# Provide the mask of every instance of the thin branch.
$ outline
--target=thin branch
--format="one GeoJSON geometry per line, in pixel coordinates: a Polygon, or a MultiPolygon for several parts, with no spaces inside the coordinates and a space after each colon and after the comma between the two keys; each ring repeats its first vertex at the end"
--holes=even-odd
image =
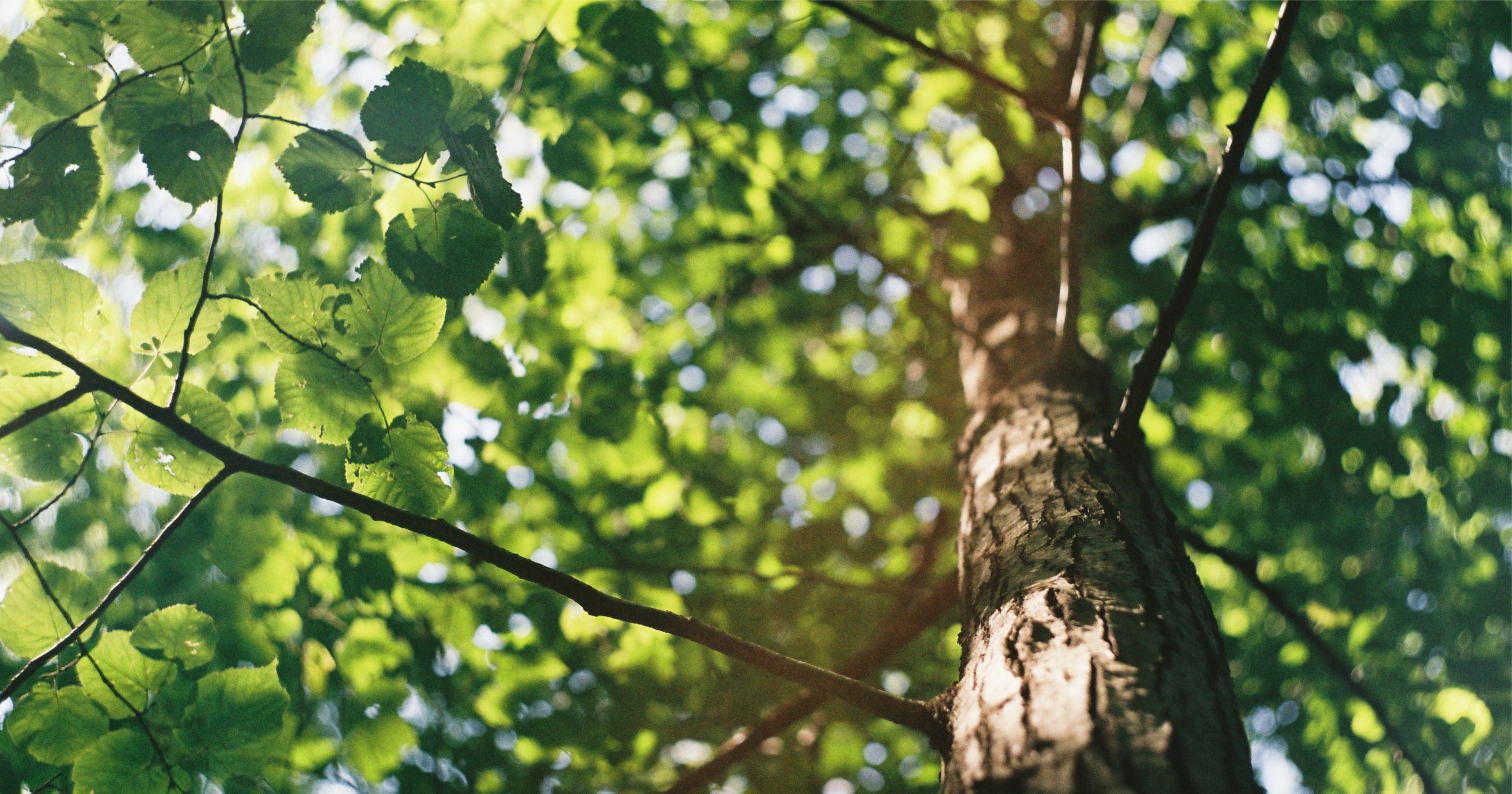
{"type": "Polygon", "coordinates": [[[23,527],[29,524],[45,511],[60,501],[75,485],[90,463],[98,447],[98,442],[103,433],[104,423],[116,404],[112,404],[110,408],[98,416],[95,427],[90,436],[87,450],[73,473],[55,495],[15,522],[17,528],[23,527]]]}
{"type": "MultiPolygon", "coordinates": [[[[118,700],[127,707],[140,725],[169,777],[169,784],[175,791],[183,791],[172,776],[172,767],[141,711],[118,690],[81,640],[76,639],[81,655],[89,662],[99,676],[101,681],[118,700]]],[[[38,581],[44,593],[71,628],[75,625],[74,620],[43,574],[39,563],[21,538],[18,527],[0,517],[0,524],[4,525],[38,581]]],[[[7,698],[14,691],[8,684],[5,690],[7,698]]]]}
{"type": "Polygon", "coordinates": [[[10,165],[65,125],[75,120],[90,110],[107,101],[115,94],[129,85],[168,70],[181,67],[215,41],[219,36],[218,31],[182,59],[155,69],[143,71],[117,83],[98,98],[76,111],[56,121],[32,139],[27,147],[22,148],[17,154],[0,161],[0,168],[10,165]]]}
{"type": "Polygon", "coordinates": [[[924,43],[912,35],[898,31],[863,13],[842,0],[815,0],[815,4],[833,9],[878,34],[904,44],[929,57],[957,68],[1018,102],[1024,109],[1054,124],[1062,122],[1061,113],[1041,106],[1029,93],[1015,87],[971,62],[924,43]]]}
{"type": "Polygon", "coordinates": [[[1199,217],[1189,253],[1171,297],[1161,311],[1153,339],[1133,368],[1133,374],[1111,436],[1114,445],[1127,445],[1142,437],[1138,427],[1139,419],[1164,359],[1174,339],[1176,328],[1189,305],[1195,292],[1203,262],[1213,243],[1218,221],[1239,171],[1239,165],[1269,90],[1281,71],[1287,46],[1301,11],[1301,0],[1284,0],[1263,60],[1239,117],[1230,128],[1232,135],[1199,217]]]}
{"type": "Polygon", "coordinates": [[[909,584],[886,580],[868,584],[849,582],[799,568],[786,568],[775,574],[764,574],[742,568],[727,566],[667,565],[631,560],[622,560],[609,566],[591,566],[591,569],[663,573],[669,574],[681,571],[703,576],[716,576],[751,579],[770,584],[783,579],[796,579],[816,586],[870,593],[919,595],[923,592],[920,588],[909,584]]]}
{"type": "Polygon", "coordinates": [[[1161,12],[1151,29],[1145,48],[1138,63],[1136,81],[1127,93],[1123,107],[1116,114],[1112,136],[1113,141],[1119,145],[1126,142],[1132,129],[1132,124],[1148,94],[1148,89],[1153,76],[1153,68],[1157,58],[1163,50],[1176,21],[1176,16],[1168,12],[1161,12]]]}
{"type": "Polygon", "coordinates": [[[1060,288],[1056,321],[1057,345],[1063,347],[1071,340],[1076,340],[1082,288],[1080,245],[1080,228],[1081,212],[1078,182],[1080,177],[1081,147],[1083,128],[1083,107],[1088,73],[1107,9],[1105,2],[1085,11],[1086,18],[1079,36],[1079,50],[1071,80],[1062,121],[1055,124],[1062,139],[1062,200],[1060,288]]]}
{"type": "Polygon", "coordinates": [[[73,627],[69,633],[58,640],[49,648],[30,660],[0,691],[0,702],[12,696],[26,680],[65,650],[67,646],[81,637],[119,597],[188,517],[191,511],[204,501],[215,488],[235,471],[229,467],[223,467],[211,480],[186,502],[143,551],[136,562],[112,585],[99,603],[73,627]]]}
{"type": "Polygon", "coordinates": [[[560,7],[559,1],[548,14],[538,34],[526,46],[518,72],[510,94],[503,106],[500,117],[499,122],[502,123],[503,118],[511,113],[513,105],[523,89],[533,57],[540,43],[548,33],[550,22],[560,7]]]}
{"type": "MultiPolygon", "coordinates": [[[[776,736],[823,705],[829,699],[824,693],[805,690],[765,712],[755,724],[738,732],[720,746],[715,756],[704,764],[685,773],[663,794],[692,794],[705,791],[736,764],[748,757],[766,740],[776,736]]],[[[848,658],[839,670],[842,674],[859,678],[869,675],[947,612],[956,602],[958,583],[955,577],[949,576],[938,581],[922,599],[909,603],[886,623],[881,634],[865,647],[848,658]]]]}
{"type": "Polygon", "coordinates": [[[14,419],[0,426],[0,440],[24,428],[33,422],[42,418],[73,403],[93,390],[81,379],[73,388],[54,398],[25,411],[14,419]]]}
{"type": "Polygon", "coordinates": [[[1257,591],[1264,596],[1272,608],[1287,621],[1306,644],[1321,658],[1325,665],[1353,695],[1363,701],[1374,711],[1387,736],[1397,747],[1422,780],[1425,794],[1442,794],[1433,779],[1430,767],[1410,747],[1399,730],[1390,722],[1384,703],[1354,675],[1354,666],[1319,635],[1305,616],[1293,608],[1279,589],[1259,577],[1257,559],[1211,544],[1199,534],[1188,529],[1181,529],[1181,536],[1185,543],[1202,552],[1216,556],[1238,573],[1257,591]]]}
{"type": "Polygon", "coordinates": [[[397,175],[419,186],[434,187],[465,177],[465,173],[436,180],[423,180],[415,177],[421,164],[417,164],[415,173],[406,173],[369,157],[361,146],[354,146],[350,138],[333,130],[318,127],[302,121],[274,115],[255,113],[247,117],[278,122],[305,129],[322,135],[343,148],[360,156],[370,167],[397,175]]]}
{"type": "Polygon", "coordinates": [[[228,468],[262,477],[344,506],[365,515],[446,543],[498,568],[574,600],[589,614],[641,625],[690,640],[779,676],[845,701],[876,716],[925,732],[934,740],[945,741],[942,726],[926,703],[898,697],[834,672],[780,654],[694,619],[609,595],[569,575],[513,553],[442,520],[417,515],[294,470],[245,455],[207,435],[165,407],[154,404],[126,386],[105,377],[54,344],[19,329],[7,319],[0,316],[0,337],[37,349],[83,376],[94,378],[100,390],[116,398],[225,464],[228,468]]]}
{"type": "Polygon", "coordinates": [[[367,380],[367,376],[360,374],[360,367],[354,367],[329,352],[327,345],[311,343],[300,338],[283,328],[269,313],[253,300],[244,296],[226,293],[211,293],[208,297],[215,300],[230,300],[240,302],[249,306],[256,310],[271,327],[278,333],[303,349],[321,355],[347,371],[367,380]]]}

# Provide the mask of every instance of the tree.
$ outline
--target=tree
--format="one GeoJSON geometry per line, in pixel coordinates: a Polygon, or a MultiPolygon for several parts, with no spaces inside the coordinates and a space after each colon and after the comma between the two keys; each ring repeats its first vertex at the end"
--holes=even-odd
{"type": "Polygon", "coordinates": [[[931,4],[725,4],[49,3],[35,19],[14,19],[0,68],[9,150],[0,271],[0,505],[13,546],[0,613],[7,668],[0,778],[9,792],[654,790],[1233,791],[1266,790],[1486,791],[1506,782],[1509,455],[1507,106],[1512,70],[1505,5],[931,4]]]}

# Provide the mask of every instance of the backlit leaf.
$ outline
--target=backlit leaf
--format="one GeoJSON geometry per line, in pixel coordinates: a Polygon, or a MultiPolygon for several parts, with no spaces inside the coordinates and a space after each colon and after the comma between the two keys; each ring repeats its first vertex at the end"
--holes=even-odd
{"type": "Polygon", "coordinates": [[[391,71],[387,77],[387,84],[373,89],[363,106],[360,115],[364,134],[378,145],[378,153],[384,159],[397,164],[412,163],[420,159],[432,142],[438,139],[452,99],[452,85],[446,74],[407,57],[402,64],[391,71]]]}
{"type": "Polygon", "coordinates": [[[90,136],[90,130],[68,122],[49,131],[20,156],[11,169],[12,187],[0,189],[0,217],[8,221],[34,220],[38,231],[45,236],[62,239],[72,237],[93,208],[100,188],[101,170],[90,136]]]}
{"type": "Polygon", "coordinates": [[[177,198],[196,206],[215,197],[222,189],[233,162],[235,151],[231,138],[220,125],[211,120],[190,126],[173,124],[158,128],[141,141],[142,156],[155,182],[177,198]]]}
{"type": "Polygon", "coordinates": [[[450,495],[452,470],[447,463],[447,447],[434,426],[410,415],[404,415],[397,418],[388,430],[385,441],[390,450],[388,456],[374,463],[347,462],[345,475],[355,491],[399,508],[424,515],[435,515],[450,495]]]}
{"type": "Polygon", "coordinates": [[[361,416],[378,411],[378,405],[368,385],[361,376],[351,372],[319,353],[303,352],[284,358],[280,364],[275,380],[275,395],[280,407],[283,427],[305,432],[323,444],[345,444],[361,416]]]}
{"type": "Polygon", "coordinates": [[[291,55],[311,32],[321,3],[307,0],[245,0],[237,4],[242,8],[247,31],[238,40],[239,52],[244,68],[255,73],[265,72],[291,55]]]}
{"type": "Polygon", "coordinates": [[[191,605],[177,604],[150,613],[141,619],[131,633],[131,642],[137,649],[163,652],[164,657],[182,662],[187,670],[195,668],[213,660],[218,634],[212,619],[191,605]]]}
{"type": "MultiPolygon", "coordinates": [[[[131,314],[129,336],[133,352],[148,355],[182,352],[188,323],[199,300],[203,267],[202,263],[193,263],[168,271],[160,272],[152,278],[131,314]]],[[[216,301],[207,300],[200,310],[188,350],[190,354],[198,353],[208,345],[210,336],[219,328],[223,318],[222,309],[216,301]]]]}
{"type": "Polygon", "coordinates": [[[445,300],[413,292],[398,279],[390,268],[382,263],[369,258],[360,269],[361,278],[351,285],[352,302],[342,305],[337,311],[337,318],[346,324],[346,336],[361,347],[376,347],[380,356],[392,363],[403,363],[425,352],[435,341],[443,325],[446,311],[445,300]]]}
{"type": "Polygon", "coordinates": [[[9,587],[0,603],[0,642],[12,653],[23,658],[30,658],[46,650],[72,629],[71,621],[77,621],[93,608],[100,590],[91,579],[82,573],[42,560],[39,567],[52,593],[67,612],[67,617],[61,612],[28,566],[9,587]]]}
{"type": "MultiPolygon", "coordinates": [[[[220,461],[162,426],[148,420],[132,439],[127,460],[134,474],[148,484],[179,495],[193,495],[223,467],[220,461]]],[[[176,414],[217,441],[234,447],[242,428],[223,401],[209,392],[192,384],[184,383],[174,410],[176,414]]],[[[161,390],[168,393],[169,387],[161,390]]]]}
{"type": "Polygon", "coordinates": [[[151,740],[136,725],[111,732],[94,743],[78,757],[71,774],[75,790],[95,794],[165,794],[169,789],[169,776],[152,747],[151,740]]]}
{"type": "Polygon", "coordinates": [[[173,662],[149,658],[132,646],[129,631],[107,631],[101,635],[99,641],[91,650],[91,660],[80,664],[78,671],[80,683],[86,693],[106,710],[113,719],[124,719],[147,707],[151,696],[170,682],[177,673],[173,662]]]}
{"type": "Polygon", "coordinates": [[[34,686],[28,694],[17,702],[14,710],[5,719],[5,729],[20,748],[42,762],[55,765],[69,764],[87,747],[109,731],[109,721],[106,713],[77,686],[68,686],[58,689],[44,682],[34,686]]]}
{"type": "Polygon", "coordinates": [[[503,254],[503,241],[498,227],[484,219],[471,204],[446,194],[434,212],[427,206],[412,211],[414,225],[402,215],[392,219],[385,237],[385,251],[389,265],[404,284],[425,293],[457,301],[476,291],[492,272],[503,254]]]}
{"type": "Polygon", "coordinates": [[[300,134],[278,160],[277,165],[294,193],[322,213],[340,212],[368,201],[371,194],[371,179],[362,171],[366,166],[366,161],[356,140],[340,132],[311,130],[300,134]]]}

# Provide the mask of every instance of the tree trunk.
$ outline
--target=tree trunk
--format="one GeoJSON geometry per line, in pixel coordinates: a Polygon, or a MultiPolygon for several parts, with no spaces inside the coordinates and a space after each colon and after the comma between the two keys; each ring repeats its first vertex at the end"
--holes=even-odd
{"type": "MultiPolygon", "coordinates": [[[[959,544],[963,655],[960,682],[939,702],[951,735],[941,782],[945,794],[1000,792],[1151,792],[1257,792],[1223,647],[1208,601],[1157,487],[1146,448],[1114,451],[1104,439],[1117,409],[1109,373],[1070,337],[1058,353],[1054,332],[1058,275],[1054,223],[1022,223],[1000,211],[994,261],[951,284],[953,314],[962,329],[961,374],[971,416],[958,448],[964,495],[959,544]]],[[[1008,210],[1002,192],[996,208],[1008,210]]]]}

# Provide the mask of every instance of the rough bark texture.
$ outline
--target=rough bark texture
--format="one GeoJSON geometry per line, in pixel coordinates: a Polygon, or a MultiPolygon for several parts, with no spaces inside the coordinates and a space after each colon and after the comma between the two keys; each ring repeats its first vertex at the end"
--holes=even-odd
{"type": "Polygon", "coordinates": [[[1142,440],[1136,449],[1115,452],[1104,440],[1117,410],[1110,375],[1072,340],[1058,350],[1054,334],[1057,247],[1050,224],[1016,221],[1004,202],[1034,174],[1028,162],[1016,188],[1011,174],[998,198],[996,257],[983,267],[951,284],[953,313],[962,329],[961,368],[965,396],[972,413],[958,450],[965,497],[959,540],[963,659],[960,682],[940,702],[952,736],[941,783],[944,794],[1140,792],[1257,792],[1223,647],[1208,601],[1159,493],[1142,440]]]}

